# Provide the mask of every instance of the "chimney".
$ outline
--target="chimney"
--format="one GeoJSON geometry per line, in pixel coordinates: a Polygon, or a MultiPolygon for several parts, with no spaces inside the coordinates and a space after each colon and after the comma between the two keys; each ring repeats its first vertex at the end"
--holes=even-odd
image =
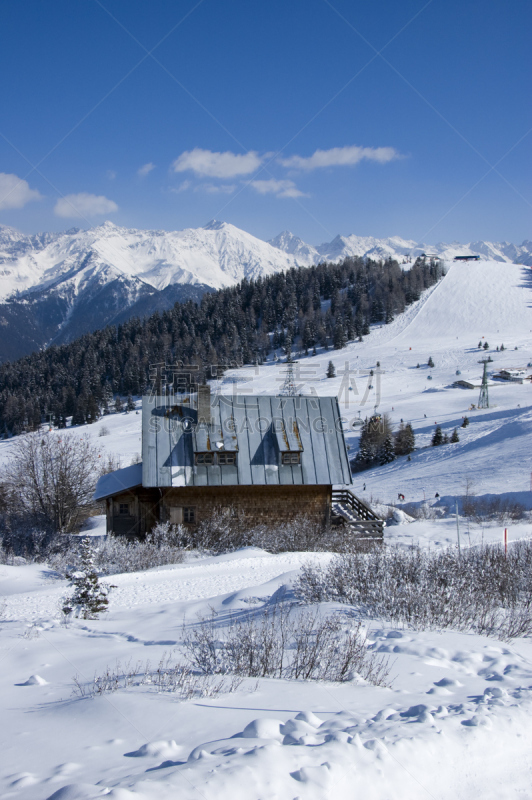
{"type": "Polygon", "coordinates": [[[198,424],[211,424],[211,391],[209,385],[198,385],[197,406],[197,412],[198,424]]]}

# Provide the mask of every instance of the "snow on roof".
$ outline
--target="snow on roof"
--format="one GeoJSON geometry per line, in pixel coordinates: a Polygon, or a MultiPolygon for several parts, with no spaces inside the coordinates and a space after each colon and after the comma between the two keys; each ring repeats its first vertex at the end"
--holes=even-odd
{"type": "Polygon", "coordinates": [[[94,500],[100,500],[125,490],[133,488],[142,484],[142,463],[138,463],[125,468],[120,469],[104,475],[98,480],[94,495],[94,500]]]}

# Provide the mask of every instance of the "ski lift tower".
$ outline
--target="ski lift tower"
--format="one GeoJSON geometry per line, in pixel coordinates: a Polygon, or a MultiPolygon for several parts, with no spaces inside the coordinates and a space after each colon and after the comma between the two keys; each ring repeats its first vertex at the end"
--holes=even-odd
{"type": "Polygon", "coordinates": [[[487,366],[488,360],[483,358],[482,363],[484,364],[484,368],[482,381],[479,398],[478,405],[479,409],[489,408],[488,384],[487,371],[487,366]]]}
{"type": "Polygon", "coordinates": [[[286,376],[283,384],[281,388],[280,394],[284,396],[297,396],[297,388],[295,383],[293,366],[294,368],[294,362],[290,359],[287,363],[286,376]]]}

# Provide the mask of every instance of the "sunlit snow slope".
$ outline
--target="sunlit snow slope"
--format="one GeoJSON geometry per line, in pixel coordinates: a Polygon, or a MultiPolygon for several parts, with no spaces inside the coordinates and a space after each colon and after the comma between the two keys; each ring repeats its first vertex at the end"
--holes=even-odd
{"type": "Polygon", "coordinates": [[[411,338],[418,340],[455,338],[464,339],[469,343],[474,331],[492,339],[494,345],[502,343],[492,338],[511,331],[512,336],[526,335],[532,333],[532,269],[520,265],[486,261],[487,262],[451,263],[445,277],[422,305],[415,317],[393,344],[397,345],[411,338]]]}

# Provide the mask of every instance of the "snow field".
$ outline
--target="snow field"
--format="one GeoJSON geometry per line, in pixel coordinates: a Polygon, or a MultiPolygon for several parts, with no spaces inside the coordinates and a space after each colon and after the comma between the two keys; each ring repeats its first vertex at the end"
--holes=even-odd
{"type": "MultiPolygon", "coordinates": [[[[2,576],[22,592],[9,595],[12,602],[22,594],[32,597],[42,615],[33,627],[11,616],[10,606],[0,633],[0,656],[3,665],[0,686],[5,723],[0,734],[4,763],[1,774],[2,797],[84,799],[102,796],[143,799],[280,798],[413,798],[527,797],[531,777],[532,643],[521,640],[508,644],[464,633],[400,630],[368,620],[369,638],[375,650],[392,660],[392,688],[374,687],[355,680],[344,685],[278,680],[245,681],[237,693],[183,702],[141,686],[90,699],[72,698],[73,676],[88,684],[109,665],[158,661],[164,652],[180,653],[181,623],[194,624],[197,614],[241,612],[258,607],[280,586],[289,584],[297,571],[286,572],[287,562],[277,556],[279,574],[272,580],[272,563],[261,551],[249,550],[185,565],[112,578],[112,583],[126,577],[136,589],[136,606],[116,602],[112,591],[110,611],[98,620],[76,621],[65,628],[53,614],[47,618],[44,585],[56,596],[44,569],[2,566],[2,576]],[[178,584],[187,567],[205,571],[205,597],[163,602],[153,591],[153,584],[167,585],[169,573],[178,584]],[[247,576],[248,588],[218,595],[220,570],[233,573],[236,588],[247,576]]],[[[294,560],[308,558],[305,554],[290,554],[294,560]]]]}

